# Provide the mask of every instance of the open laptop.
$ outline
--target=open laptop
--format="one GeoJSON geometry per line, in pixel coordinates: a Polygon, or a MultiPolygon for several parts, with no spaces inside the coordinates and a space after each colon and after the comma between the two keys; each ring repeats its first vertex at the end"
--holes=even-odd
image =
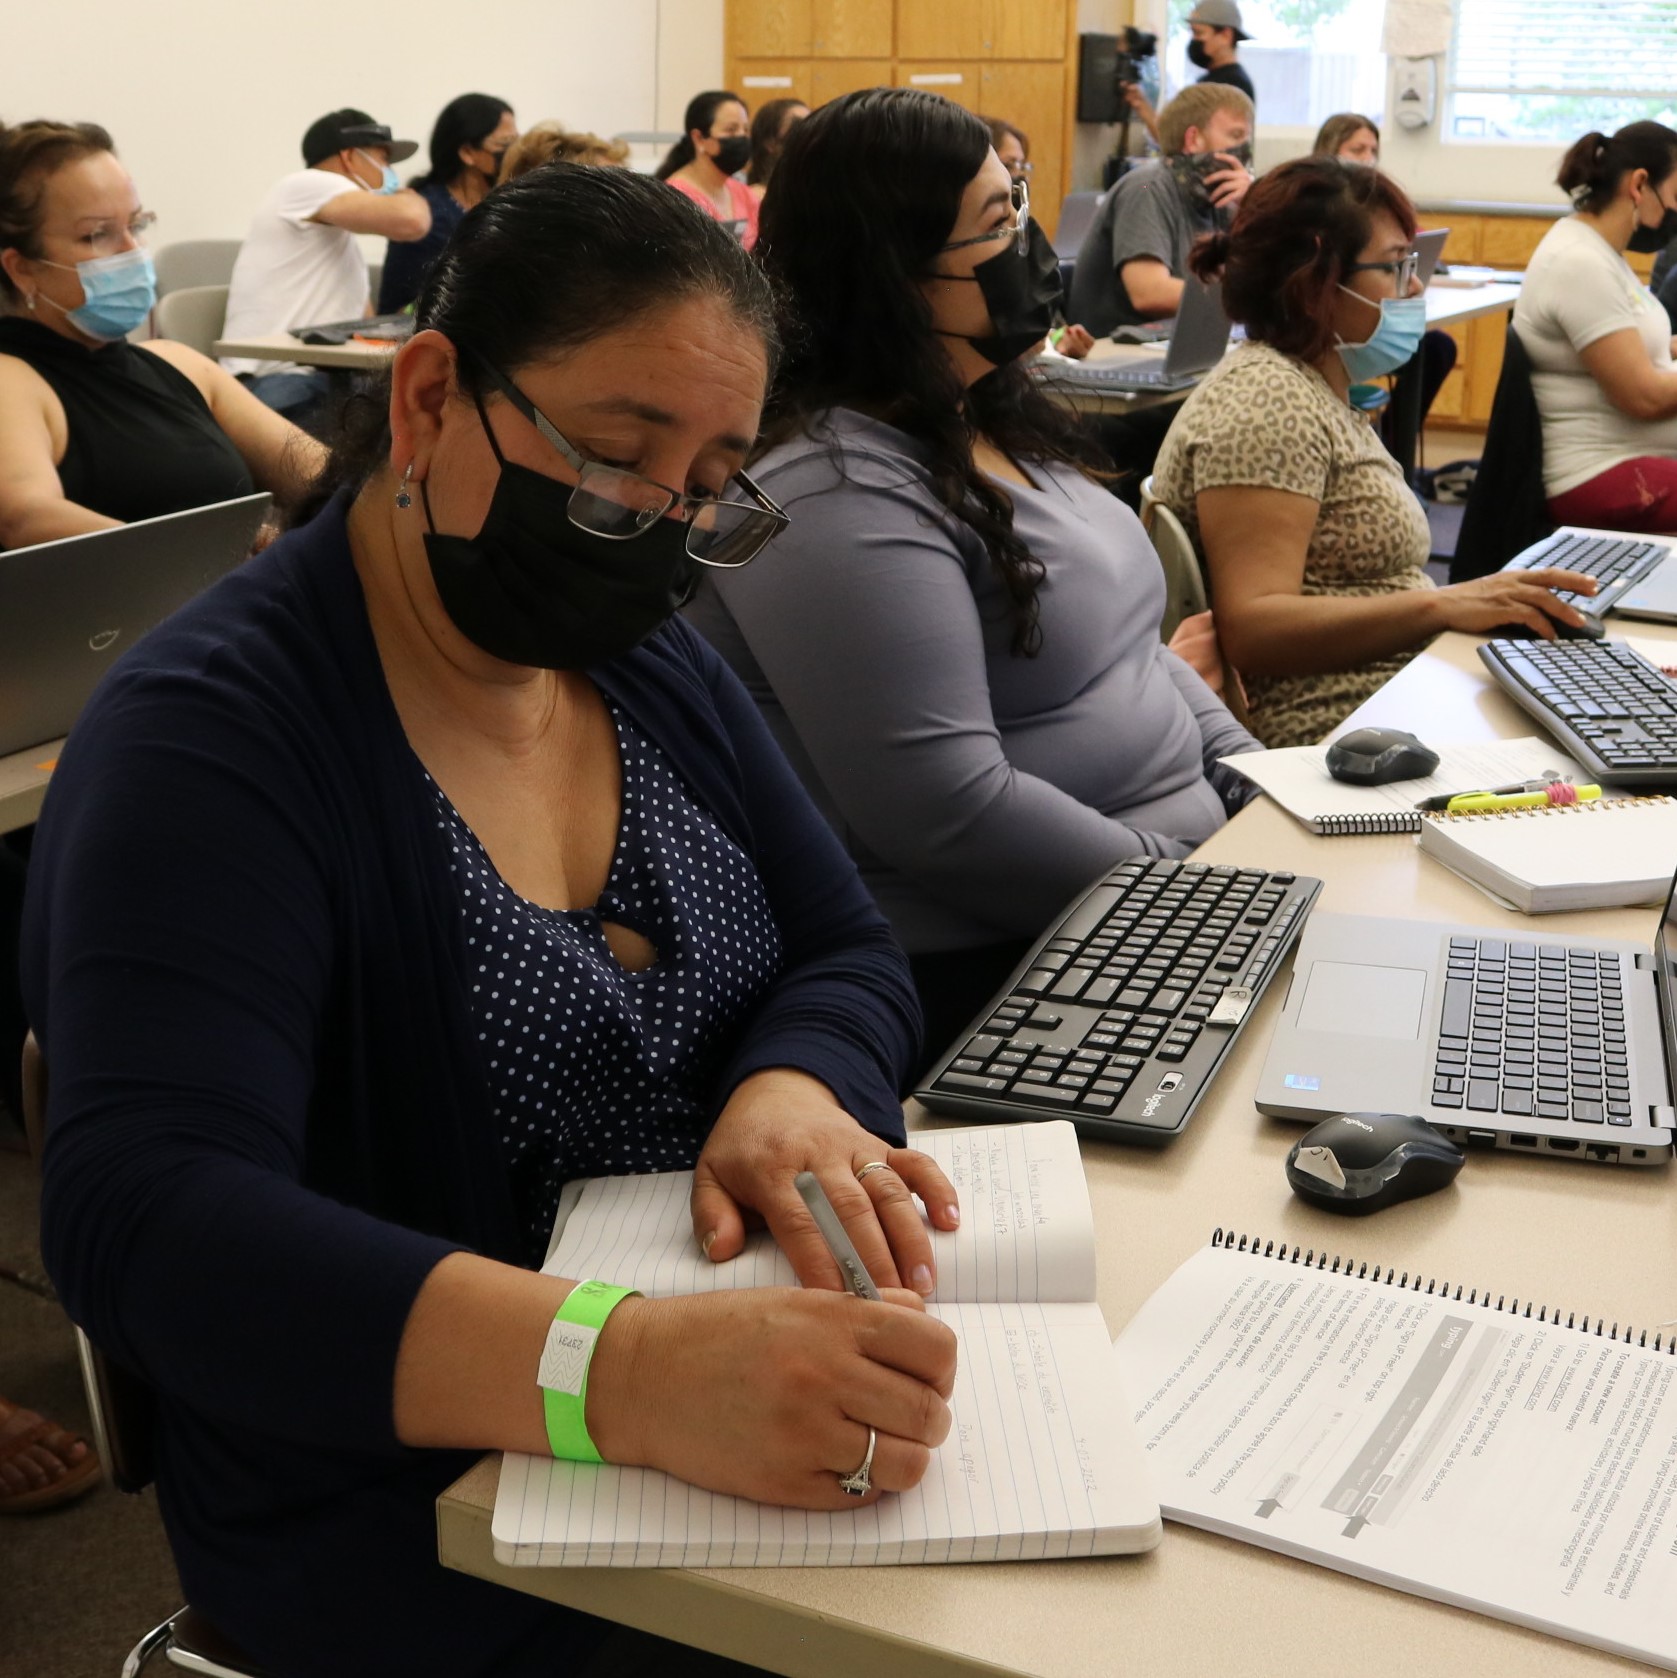
{"type": "Polygon", "coordinates": [[[244,559],[272,501],[269,494],[259,493],[209,506],[0,553],[0,756],[38,746],[66,734],[104,673],[140,637],[244,559]]]}
{"type": "Polygon", "coordinates": [[[1038,370],[1047,382],[1066,388],[1112,392],[1152,392],[1185,389],[1197,383],[1224,355],[1232,328],[1221,303],[1220,283],[1208,285],[1189,274],[1185,279],[1182,303],[1165,353],[1099,361],[1038,363],[1038,370]]]}
{"type": "Polygon", "coordinates": [[[1340,1113],[1374,1111],[1416,1114],[1462,1145],[1547,1153],[1628,1165],[1662,1165],[1673,1157],[1677,1071],[1677,884],[1675,880],[1649,949],[1630,942],[1318,912],[1306,924],[1283,1009],[1258,1086],[1256,1107],[1271,1116],[1314,1121],[1340,1113]]]}
{"type": "Polygon", "coordinates": [[[356,320],[305,325],[293,329],[293,335],[303,343],[316,346],[344,346],[357,338],[403,344],[413,336],[416,324],[414,316],[406,312],[395,312],[356,320]]]}
{"type": "Polygon", "coordinates": [[[1417,232],[1414,242],[1414,248],[1418,256],[1417,277],[1423,287],[1430,283],[1438,268],[1444,246],[1451,232],[1448,227],[1417,232]]]}
{"type": "Polygon", "coordinates": [[[1610,612],[1662,622],[1677,622],[1677,565],[1670,563],[1677,546],[1668,538],[1563,526],[1552,535],[1527,548],[1505,564],[1504,570],[1530,570],[1554,566],[1590,574],[1598,581],[1598,592],[1591,597],[1563,591],[1560,597],[1591,618],[1600,619],[1610,612]]]}

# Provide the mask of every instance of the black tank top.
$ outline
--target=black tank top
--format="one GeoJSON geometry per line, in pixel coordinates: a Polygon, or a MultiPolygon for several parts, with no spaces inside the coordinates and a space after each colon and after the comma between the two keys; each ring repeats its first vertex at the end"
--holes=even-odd
{"type": "Polygon", "coordinates": [[[217,424],[201,394],[186,376],[156,355],[125,342],[89,349],[34,321],[10,315],[0,318],[0,352],[27,363],[53,388],[67,416],[68,442],[58,473],[66,499],[124,523],[176,512],[253,493],[255,486],[240,454],[217,424]]]}

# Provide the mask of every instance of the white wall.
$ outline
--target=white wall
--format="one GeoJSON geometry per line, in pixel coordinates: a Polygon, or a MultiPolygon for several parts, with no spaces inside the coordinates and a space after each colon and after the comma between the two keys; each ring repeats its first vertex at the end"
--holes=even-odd
{"type": "Polygon", "coordinates": [[[242,237],[253,208],[276,178],[301,166],[299,143],[308,123],[331,109],[353,104],[421,144],[421,158],[399,170],[404,176],[421,168],[425,143],[439,108],[458,93],[480,90],[509,100],[522,124],[550,117],[605,133],[679,127],[682,107],[693,92],[720,82],[723,0],[499,0],[472,8],[451,0],[412,0],[386,12],[322,0],[85,0],[62,8],[51,0],[6,5],[0,68],[0,115],[10,122],[37,116],[98,121],[110,130],[147,206],[159,214],[154,246],[192,237],[242,237]]]}

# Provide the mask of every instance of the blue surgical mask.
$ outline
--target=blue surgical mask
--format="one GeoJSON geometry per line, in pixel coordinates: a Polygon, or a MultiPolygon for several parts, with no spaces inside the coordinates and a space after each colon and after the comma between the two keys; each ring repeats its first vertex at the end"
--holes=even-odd
{"type": "Polygon", "coordinates": [[[390,195],[401,189],[399,179],[393,167],[388,164],[381,164],[367,153],[358,150],[357,154],[374,167],[381,170],[381,184],[376,188],[363,188],[377,195],[390,195]]]}
{"type": "MultiPolygon", "coordinates": [[[[1339,343],[1338,352],[1353,382],[1361,382],[1395,371],[1406,364],[1416,352],[1426,329],[1425,298],[1418,296],[1406,298],[1387,298],[1379,301],[1380,321],[1368,340],[1357,344],[1339,343]]],[[[1340,289],[1366,303],[1374,301],[1342,285],[1340,289]]]]}
{"type": "Polygon", "coordinates": [[[41,291],[36,296],[64,314],[71,324],[90,337],[107,343],[122,340],[145,321],[156,302],[156,276],[150,252],[138,246],[115,255],[79,262],[73,266],[45,261],[44,265],[77,273],[84,292],[84,303],[68,310],[41,291]]]}

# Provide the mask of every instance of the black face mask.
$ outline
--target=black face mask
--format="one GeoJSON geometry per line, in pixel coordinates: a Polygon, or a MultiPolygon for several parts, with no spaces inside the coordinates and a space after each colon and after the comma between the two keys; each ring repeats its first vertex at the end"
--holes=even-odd
{"type": "Polygon", "coordinates": [[[1658,254],[1677,237],[1677,211],[1666,209],[1659,224],[1653,227],[1647,227],[1638,222],[1634,227],[1627,245],[1628,251],[1645,254],[1658,254]]]}
{"type": "Polygon", "coordinates": [[[976,266],[971,276],[940,275],[936,277],[977,282],[991,319],[992,334],[966,339],[978,353],[998,367],[1018,360],[1050,332],[1062,304],[1063,291],[1057,255],[1038,223],[1031,221],[1027,228],[1027,251],[1019,252],[1013,245],[976,266]]]}
{"type": "Polygon", "coordinates": [[[744,169],[749,162],[751,153],[751,141],[749,135],[736,135],[718,140],[718,150],[712,159],[717,168],[726,175],[735,175],[744,169]]]}
{"type": "MultiPolygon", "coordinates": [[[[696,567],[685,547],[687,526],[663,517],[639,536],[619,541],[577,528],[566,516],[574,488],[504,459],[479,402],[479,415],[501,471],[482,529],[471,538],[428,532],[422,540],[442,605],[456,628],[482,650],[509,663],[558,670],[582,669],[621,657],[662,627],[690,597],[696,583],[696,567]]],[[[420,484],[427,520],[431,522],[428,495],[420,484]]]]}
{"type": "Polygon", "coordinates": [[[1230,167],[1225,157],[1233,157],[1247,169],[1251,167],[1252,150],[1249,142],[1214,153],[1174,154],[1166,159],[1167,166],[1192,206],[1202,211],[1212,209],[1209,176],[1227,171],[1230,167]]]}
{"type": "Polygon", "coordinates": [[[1205,45],[1196,38],[1189,41],[1186,50],[1187,58],[1192,65],[1202,70],[1209,70],[1212,66],[1211,60],[1205,45]]]}

